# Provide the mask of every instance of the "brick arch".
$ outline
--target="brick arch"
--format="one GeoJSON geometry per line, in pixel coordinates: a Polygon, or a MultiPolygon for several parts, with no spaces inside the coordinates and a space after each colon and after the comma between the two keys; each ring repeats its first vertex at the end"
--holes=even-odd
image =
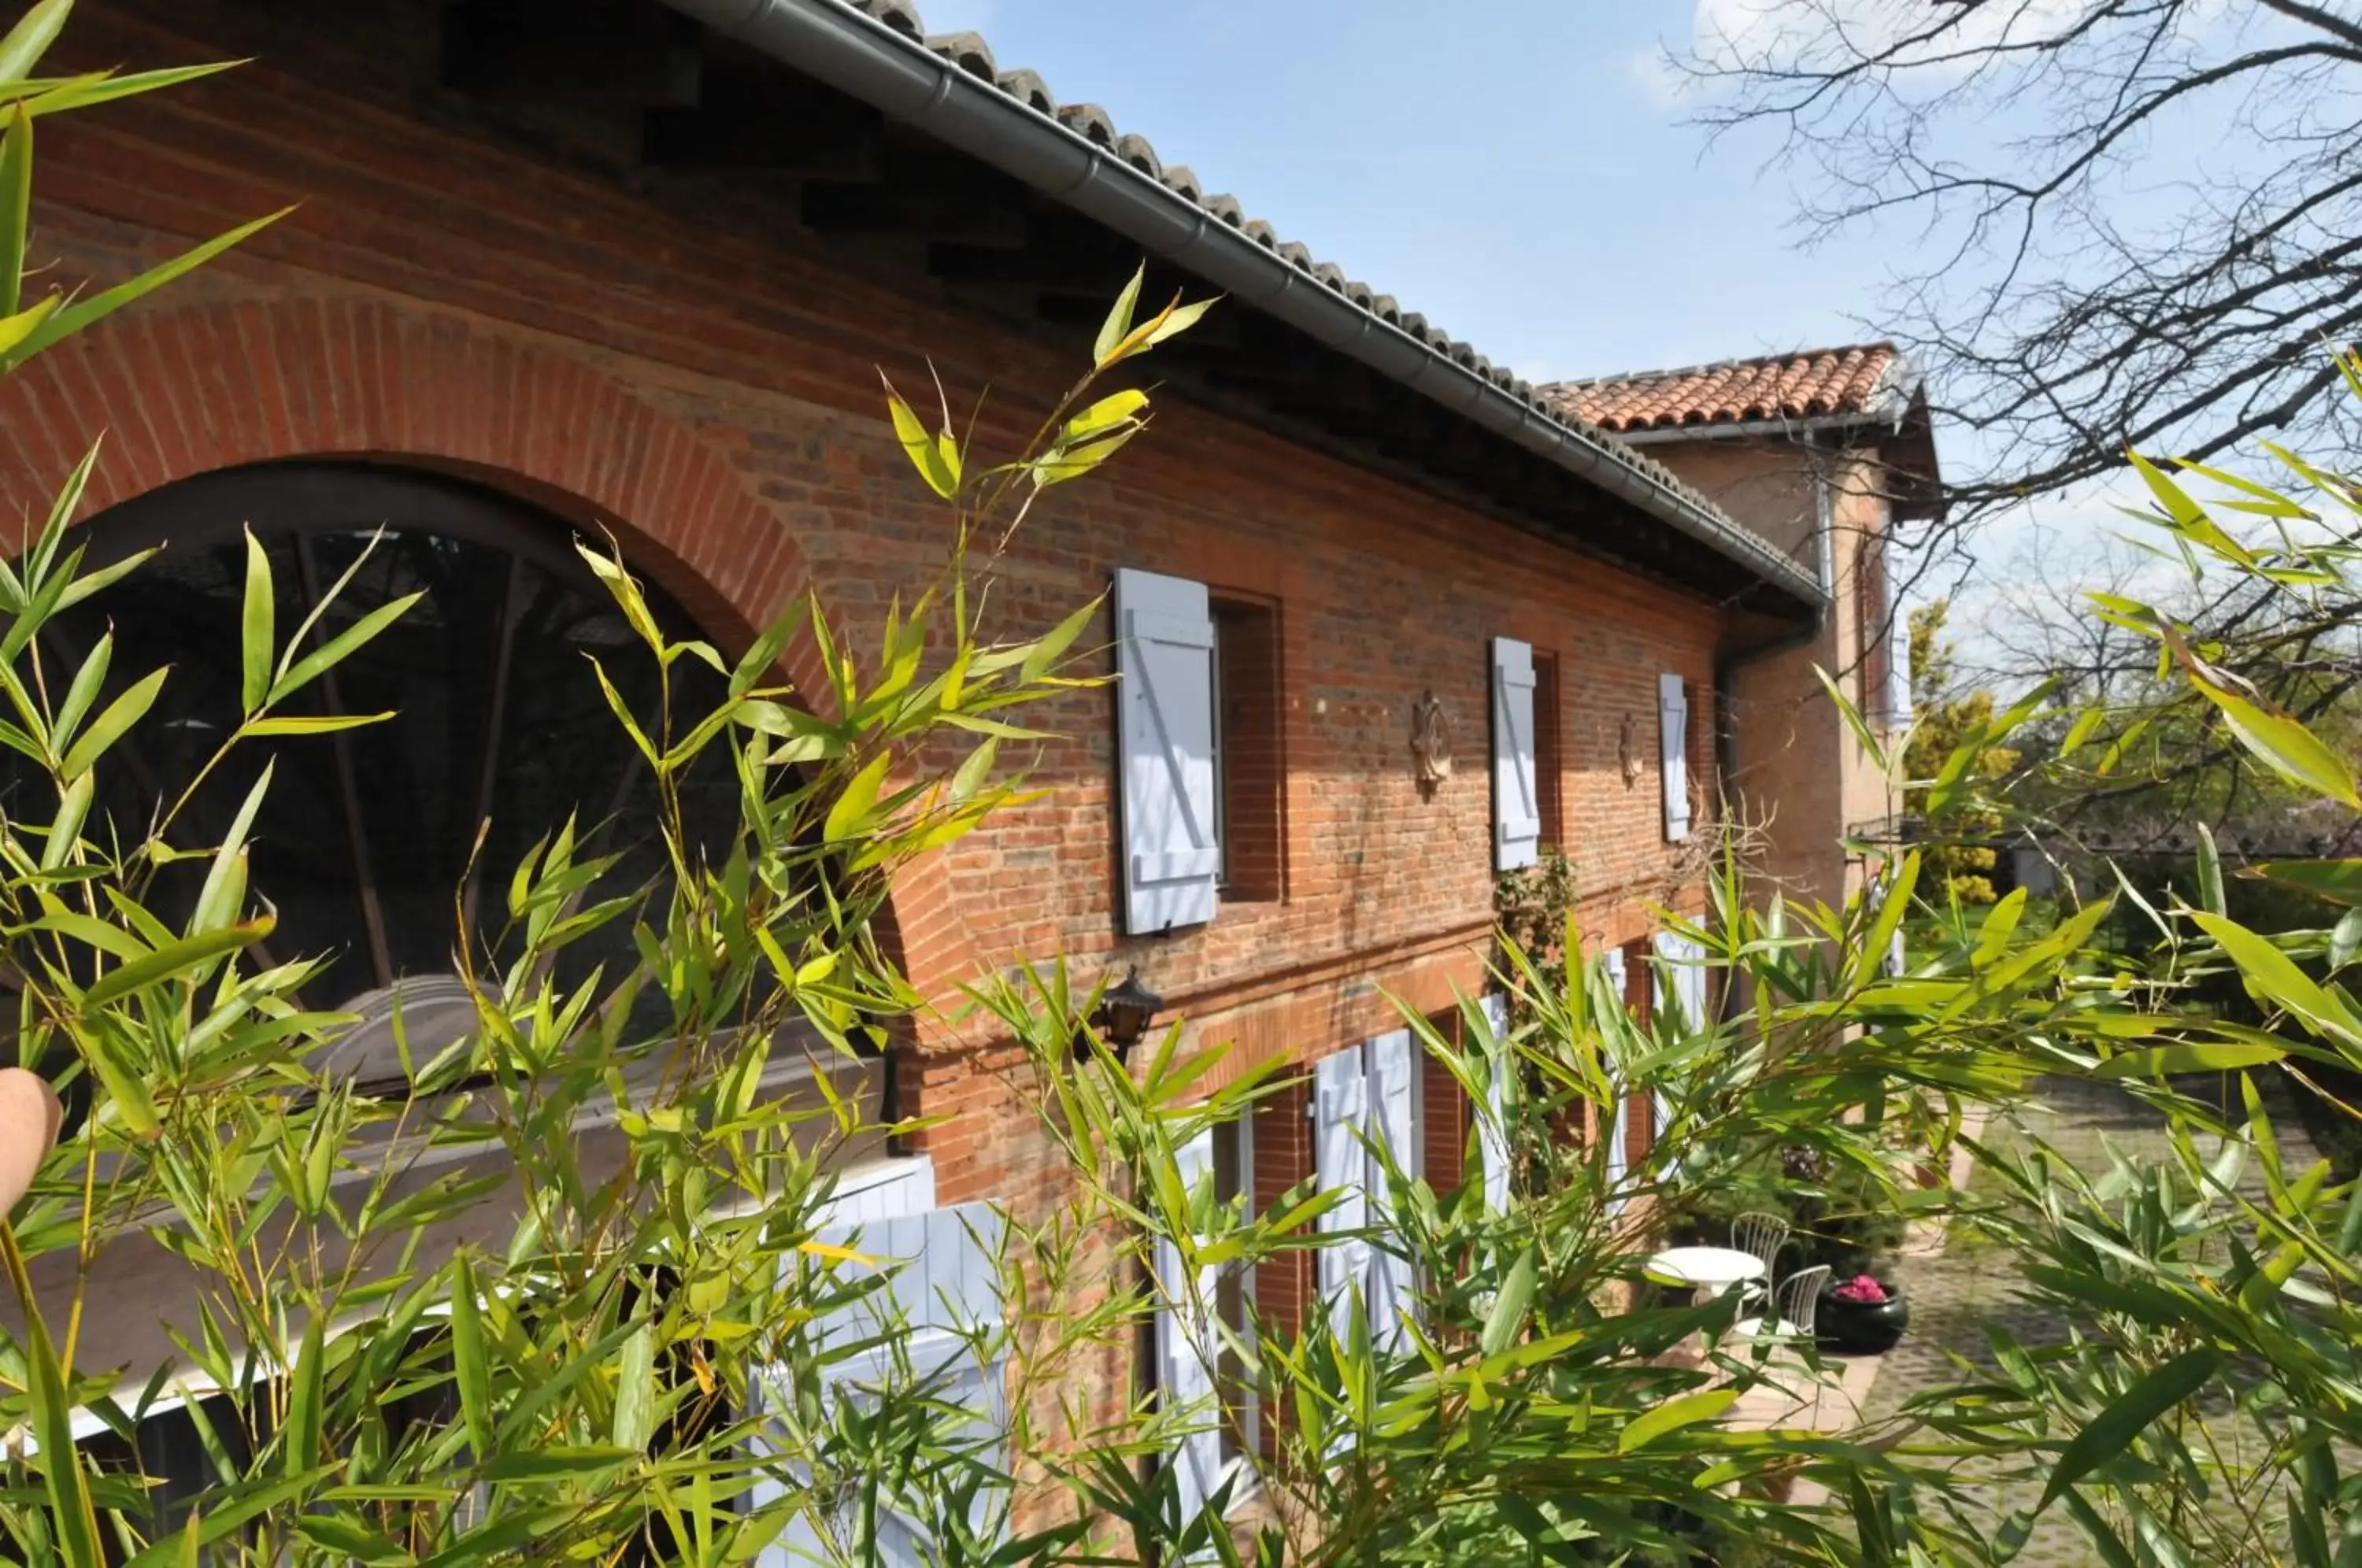
{"type": "MultiPolygon", "coordinates": [[[[48,513],[55,488],[102,435],[105,444],[77,520],[170,482],[215,469],[282,458],[348,456],[438,468],[513,493],[587,529],[612,528],[630,561],[659,584],[719,642],[742,646],[809,587],[807,561],[792,532],[747,490],[726,458],[696,431],[579,357],[465,318],[370,300],[293,297],[133,311],[50,350],[0,382],[0,440],[13,445],[15,460],[0,475],[0,520],[32,527],[48,513]]],[[[939,857],[931,856],[899,878],[881,935],[922,992],[965,972],[972,951],[939,857]]],[[[815,701],[828,701],[816,646],[802,636],[783,656],[790,679],[815,701]]]]}

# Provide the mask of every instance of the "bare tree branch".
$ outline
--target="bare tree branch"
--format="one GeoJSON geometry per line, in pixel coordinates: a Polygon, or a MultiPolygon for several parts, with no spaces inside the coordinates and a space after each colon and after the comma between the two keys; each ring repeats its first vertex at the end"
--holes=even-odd
{"type": "Polygon", "coordinates": [[[1899,277],[1877,326],[1922,363],[1937,414],[1979,435],[1948,453],[1947,526],[1962,530],[2002,509],[2116,471],[2130,447],[2207,458],[2274,431],[2320,447],[2323,432],[2346,433],[2325,350],[2362,333],[2362,0],[1779,0],[1743,6],[1699,0],[1700,33],[1678,63],[1700,96],[1695,117],[1717,138],[1770,130],[1774,163],[1806,174],[1801,228],[1808,245],[1877,230],[1886,249],[1898,219],[1916,224],[1919,261],[1899,277]]]}

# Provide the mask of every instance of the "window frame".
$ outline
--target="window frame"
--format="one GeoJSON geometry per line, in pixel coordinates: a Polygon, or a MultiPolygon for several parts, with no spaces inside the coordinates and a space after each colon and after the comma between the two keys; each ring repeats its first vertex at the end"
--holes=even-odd
{"type": "Polygon", "coordinates": [[[1561,661],[1557,650],[1534,647],[1530,654],[1534,677],[1533,712],[1537,814],[1540,824],[1538,850],[1562,850],[1566,840],[1563,780],[1566,763],[1562,708],[1561,661]]]}
{"type": "Polygon", "coordinates": [[[1275,597],[1217,585],[1208,585],[1208,614],[1213,631],[1209,680],[1213,710],[1214,828],[1219,861],[1217,876],[1218,906],[1237,903],[1284,903],[1286,899],[1286,695],[1281,602],[1275,597]],[[1247,656],[1251,641],[1268,660],[1267,711],[1256,713],[1252,726],[1235,723],[1230,704],[1247,698],[1237,670],[1226,662],[1247,656]],[[1267,795],[1259,790],[1251,801],[1234,801],[1242,740],[1254,738],[1267,732],[1272,772],[1267,795]],[[1250,865],[1243,876],[1242,862],[1268,858],[1268,867],[1250,865]],[[1242,825],[1250,842],[1241,855],[1242,825]]]}

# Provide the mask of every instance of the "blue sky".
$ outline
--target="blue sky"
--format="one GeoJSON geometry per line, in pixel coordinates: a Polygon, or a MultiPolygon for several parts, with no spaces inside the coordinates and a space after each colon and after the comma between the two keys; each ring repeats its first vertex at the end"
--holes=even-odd
{"type": "Polygon", "coordinates": [[[1808,256],[1793,249],[1786,180],[1761,172],[1763,146],[1707,148],[1642,69],[1661,38],[1688,36],[1692,0],[1168,0],[1153,8],[1093,0],[921,0],[930,29],[982,32],[1003,69],[1035,69],[1061,102],[1092,102],[1278,229],[1519,372],[1540,380],[1677,364],[1860,338],[1888,271],[1871,238],[1808,256]]]}
{"type": "MultiPolygon", "coordinates": [[[[1561,379],[1851,342],[1887,335],[1881,298],[1932,242],[1908,219],[1801,250],[1792,219],[1799,194],[1762,135],[1710,145],[1671,92],[1661,44],[1692,38],[1701,6],[1721,24],[1774,6],[1774,0],[1167,0],[1154,7],[1100,0],[921,0],[930,30],[983,33],[1002,69],[1032,68],[1062,102],[1091,102],[1276,229],[1532,380],[1561,379]]],[[[1952,597],[1951,628],[1970,668],[2014,662],[1999,649],[2031,622],[2054,624],[2125,556],[2122,504],[2144,499],[2119,473],[1988,521],[1967,550],[1915,565],[1910,598],[1952,597]]],[[[2203,116],[2127,145],[2135,164],[2113,210],[2121,220],[2174,222],[2180,175],[2243,154],[2203,116]]],[[[1972,433],[1938,425],[1938,448],[1954,473],[1981,468],[1972,433]]],[[[2005,114],[1970,130],[1990,159],[2030,125],[2005,114]]],[[[1858,0],[1865,15],[1908,0],[1858,0]]]]}

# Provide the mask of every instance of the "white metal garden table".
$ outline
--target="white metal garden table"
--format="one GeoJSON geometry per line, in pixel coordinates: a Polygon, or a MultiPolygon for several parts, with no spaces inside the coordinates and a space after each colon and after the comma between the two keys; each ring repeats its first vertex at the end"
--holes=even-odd
{"type": "Polygon", "coordinates": [[[1653,1282],[1670,1286],[1693,1288],[1700,1301],[1766,1277],[1767,1269],[1763,1260],[1749,1253],[1731,1248],[1713,1246],[1685,1246],[1668,1249],[1650,1254],[1642,1264],[1645,1276],[1653,1282]]]}

